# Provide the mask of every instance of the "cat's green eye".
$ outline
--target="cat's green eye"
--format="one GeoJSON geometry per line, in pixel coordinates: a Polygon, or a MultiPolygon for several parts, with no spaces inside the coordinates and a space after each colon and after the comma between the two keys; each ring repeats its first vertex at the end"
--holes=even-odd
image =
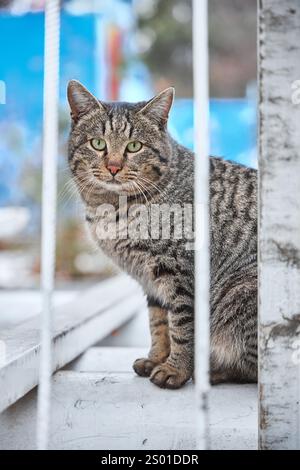
{"type": "Polygon", "coordinates": [[[131,141],[133,142],[129,142],[126,148],[127,148],[128,151],[132,153],[138,152],[142,148],[143,144],[141,142],[137,141],[131,141]]]}
{"type": "Polygon", "coordinates": [[[92,146],[95,150],[102,151],[106,148],[106,141],[103,139],[99,139],[95,138],[90,141],[90,142],[92,146]]]}

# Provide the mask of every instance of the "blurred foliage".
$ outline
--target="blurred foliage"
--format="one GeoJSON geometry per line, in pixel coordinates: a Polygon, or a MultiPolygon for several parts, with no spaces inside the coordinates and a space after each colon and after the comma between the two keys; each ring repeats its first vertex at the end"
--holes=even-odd
{"type": "Polygon", "coordinates": [[[58,225],[57,238],[56,265],[56,269],[60,277],[65,279],[79,277],[82,275],[76,268],[74,261],[79,253],[84,249],[87,249],[83,242],[82,224],[80,224],[78,220],[74,218],[69,218],[58,225]]]}
{"type": "MultiPolygon", "coordinates": [[[[171,84],[176,86],[177,96],[186,97],[192,97],[192,0],[143,0],[137,4],[138,20],[138,39],[140,43],[141,56],[152,72],[156,81],[156,87],[160,90],[163,86],[171,84]]],[[[209,0],[210,83],[210,90],[211,96],[220,97],[240,97],[245,95],[247,83],[256,80],[256,0],[209,0]]]]}
{"type": "Polygon", "coordinates": [[[9,6],[12,2],[12,0],[0,0],[0,9],[3,8],[5,8],[9,6]]]}
{"type": "Polygon", "coordinates": [[[160,89],[170,84],[176,87],[177,95],[186,96],[191,96],[192,92],[192,49],[191,10],[191,0],[157,0],[152,2],[144,2],[149,4],[149,9],[138,7],[138,41],[142,50],[141,57],[149,67],[155,79],[157,89],[160,89]],[[187,20],[178,21],[178,12],[176,20],[176,7],[186,9],[187,20]],[[147,49],[143,52],[143,48],[147,49]]]}

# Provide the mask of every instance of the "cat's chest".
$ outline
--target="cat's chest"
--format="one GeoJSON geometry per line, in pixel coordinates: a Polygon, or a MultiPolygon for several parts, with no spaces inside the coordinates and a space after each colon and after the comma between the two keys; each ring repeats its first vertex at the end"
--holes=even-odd
{"type": "Polygon", "coordinates": [[[127,272],[141,283],[142,283],[147,292],[154,281],[154,276],[156,261],[151,252],[151,246],[152,242],[148,235],[148,228],[145,227],[145,232],[144,237],[140,237],[140,231],[139,236],[135,237],[130,233],[130,224],[134,225],[135,221],[133,217],[125,220],[116,218],[115,216],[103,218],[95,215],[88,214],[87,218],[88,228],[94,241],[98,247],[122,269],[127,272]]]}

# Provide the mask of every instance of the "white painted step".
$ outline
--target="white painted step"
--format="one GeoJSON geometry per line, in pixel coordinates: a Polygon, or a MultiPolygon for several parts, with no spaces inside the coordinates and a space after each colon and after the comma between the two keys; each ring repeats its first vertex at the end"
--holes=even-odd
{"type": "MultiPolygon", "coordinates": [[[[58,370],[93,345],[102,340],[146,308],[145,299],[141,289],[135,281],[124,275],[120,275],[104,281],[81,292],[70,296],[66,295],[58,302],[60,296],[55,295],[55,307],[53,313],[53,334],[52,361],[53,371],[58,370]]],[[[13,297],[0,295],[0,412],[19,399],[36,386],[38,379],[40,348],[40,319],[38,312],[40,297],[26,295],[22,292],[13,297]],[[20,312],[17,325],[10,321],[10,317],[16,310],[20,312]],[[24,317],[21,322],[21,313],[24,317]]]]}
{"type": "MultiPolygon", "coordinates": [[[[166,450],[195,448],[195,407],[194,386],[191,382],[181,389],[173,391],[159,389],[147,379],[138,377],[132,371],[132,363],[135,358],[143,356],[146,350],[138,348],[90,348],[86,353],[64,370],[56,373],[53,380],[51,449],[95,449],[102,450],[148,449],[166,450]]],[[[229,385],[215,386],[211,392],[210,411],[211,449],[257,449],[257,390],[255,385],[229,385]]],[[[36,394],[34,390],[3,413],[0,422],[0,449],[32,449],[35,445],[36,394]]]]}

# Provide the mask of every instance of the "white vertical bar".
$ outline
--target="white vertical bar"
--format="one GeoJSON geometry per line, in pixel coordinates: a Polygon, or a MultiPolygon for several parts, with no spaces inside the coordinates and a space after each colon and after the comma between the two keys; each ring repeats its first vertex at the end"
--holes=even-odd
{"type": "Polygon", "coordinates": [[[193,56],[194,78],[194,116],[195,166],[195,227],[196,239],[195,262],[195,371],[197,414],[197,448],[202,451],[209,447],[208,399],[209,389],[209,339],[210,335],[209,320],[209,268],[210,262],[209,241],[209,117],[208,68],[208,21],[207,0],[193,0],[193,56]]]}
{"type": "Polygon", "coordinates": [[[96,95],[103,100],[107,100],[107,67],[105,62],[106,58],[106,26],[103,14],[99,13],[96,13],[95,24],[96,45],[95,50],[95,69],[96,85],[95,89],[96,91],[96,95]]]}
{"type": "Polygon", "coordinates": [[[55,265],[55,247],[56,213],[57,165],[58,143],[58,92],[59,70],[59,41],[60,19],[60,0],[46,0],[45,9],[45,33],[44,56],[44,95],[43,99],[44,105],[43,132],[43,177],[42,200],[42,226],[41,281],[43,300],[43,306],[41,332],[41,353],[38,398],[37,443],[37,449],[42,450],[47,449],[48,445],[52,367],[51,356],[52,330],[51,326],[52,308],[52,295],[54,287],[55,265]]]}
{"type": "Polygon", "coordinates": [[[103,5],[99,4],[99,0],[93,0],[93,9],[95,16],[95,52],[94,56],[95,68],[95,74],[96,84],[95,89],[96,95],[103,100],[107,100],[107,76],[106,55],[107,51],[106,42],[107,31],[106,30],[107,27],[105,17],[103,11],[103,5]]]}
{"type": "Polygon", "coordinates": [[[259,111],[260,122],[259,127],[259,229],[259,406],[259,449],[288,450],[300,449],[300,273],[300,85],[300,0],[260,0],[259,5],[259,111]]]}

